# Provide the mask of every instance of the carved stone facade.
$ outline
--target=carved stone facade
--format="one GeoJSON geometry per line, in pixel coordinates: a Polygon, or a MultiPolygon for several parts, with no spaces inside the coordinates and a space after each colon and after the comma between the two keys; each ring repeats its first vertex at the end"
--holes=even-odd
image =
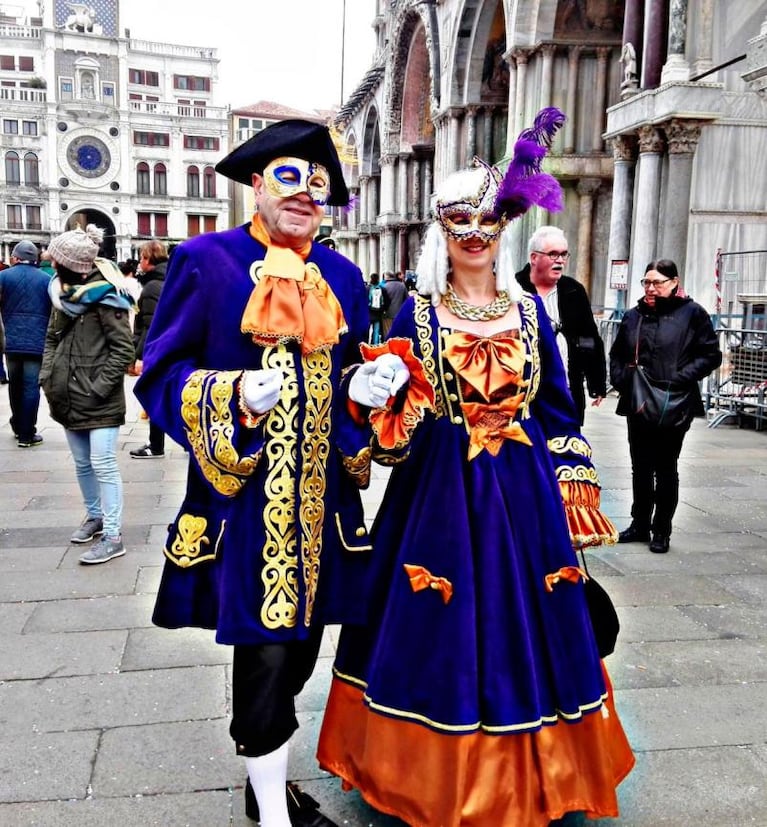
{"type": "Polygon", "coordinates": [[[624,307],[634,300],[640,274],[650,257],[673,257],[684,272],[687,290],[708,304],[713,291],[712,267],[717,246],[767,249],[767,224],[762,181],[753,172],[753,158],[763,158],[767,112],[757,93],[765,89],[767,28],[762,0],[742,0],[735,16],[713,0],[541,0],[533,4],[492,0],[378,0],[376,24],[379,40],[373,68],[379,73],[343,105],[336,122],[358,149],[360,170],[348,170],[351,181],[364,174],[376,183],[377,202],[369,205],[363,233],[349,220],[337,231],[343,251],[361,261],[364,273],[413,268],[433,191],[448,173],[470,161],[473,154],[504,166],[516,136],[542,106],[557,105],[568,117],[545,163],[563,185],[565,210],[551,215],[535,210],[513,224],[520,267],[525,263],[527,239],[538,224],[550,222],[564,228],[572,253],[571,272],[589,287],[594,308],[624,307]],[[611,260],[630,260],[631,290],[620,295],[608,286],[611,260]],[[748,60],[726,66],[732,56],[748,52],[748,60]],[[357,255],[365,235],[364,257],[357,255]],[[720,175],[725,158],[729,175],[720,175]],[[393,159],[382,166],[381,154],[393,159]]]}

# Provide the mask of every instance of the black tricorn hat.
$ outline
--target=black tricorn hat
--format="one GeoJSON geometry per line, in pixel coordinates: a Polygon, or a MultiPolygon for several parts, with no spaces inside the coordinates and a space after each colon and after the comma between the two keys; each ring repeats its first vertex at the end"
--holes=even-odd
{"type": "Polygon", "coordinates": [[[300,119],[278,121],[264,129],[236,148],[215,166],[217,172],[235,181],[250,186],[253,173],[262,174],[265,167],[274,159],[283,156],[292,156],[325,166],[330,176],[330,196],[327,204],[334,206],[346,206],[349,202],[349,194],[343,175],[340,161],[328,129],[323,125],[300,119]]]}

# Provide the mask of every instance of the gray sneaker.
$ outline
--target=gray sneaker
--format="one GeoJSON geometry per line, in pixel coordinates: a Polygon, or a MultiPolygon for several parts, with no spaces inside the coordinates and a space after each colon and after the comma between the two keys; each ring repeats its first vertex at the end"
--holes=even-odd
{"type": "Polygon", "coordinates": [[[103,534],[103,523],[102,518],[87,517],[77,530],[73,534],[70,539],[70,542],[78,544],[89,542],[99,535],[103,534]]]}
{"type": "Polygon", "coordinates": [[[125,554],[125,549],[121,537],[113,538],[106,536],[102,536],[91,548],[79,557],[80,564],[96,564],[103,563],[125,554]]]}

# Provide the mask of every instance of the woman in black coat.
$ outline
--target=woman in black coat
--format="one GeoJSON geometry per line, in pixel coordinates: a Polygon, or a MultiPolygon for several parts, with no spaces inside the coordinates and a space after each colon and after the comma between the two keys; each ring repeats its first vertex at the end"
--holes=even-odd
{"type": "Polygon", "coordinates": [[[705,414],[698,383],[720,365],[722,356],[711,320],[705,309],[679,291],[679,276],[675,262],[668,260],[657,260],[648,263],[642,283],[646,294],[623,318],[610,353],[610,373],[612,385],[620,392],[617,413],[627,417],[629,445],[631,454],[633,499],[630,526],[619,534],[619,542],[648,542],[651,552],[666,553],[669,547],[673,516],[678,502],[678,460],[684,439],[693,418],[705,414]],[[637,361],[651,381],[672,391],[687,391],[681,424],[672,427],[649,423],[631,407],[632,379],[637,361]]]}

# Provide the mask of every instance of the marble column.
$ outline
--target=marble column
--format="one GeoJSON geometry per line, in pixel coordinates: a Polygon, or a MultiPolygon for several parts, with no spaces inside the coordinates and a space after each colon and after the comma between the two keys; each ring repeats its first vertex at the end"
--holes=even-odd
{"type": "Polygon", "coordinates": [[[367,223],[374,226],[377,222],[379,213],[381,211],[380,202],[380,192],[381,176],[372,176],[369,180],[367,189],[368,193],[368,201],[367,223]]]}
{"type": "Polygon", "coordinates": [[[408,170],[410,155],[406,153],[400,153],[398,161],[398,210],[399,216],[403,221],[408,219],[409,206],[410,200],[408,186],[408,170]]]}
{"type": "MultiPolygon", "coordinates": [[[[504,53],[504,58],[508,65],[509,71],[508,106],[508,114],[506,136],[505,156],[510,157],[517,135],[515,131],[516,118],[515,114],[516,98],[517,74],[517,68],[516,61],[513,55],[513,50],[509,50],[504,53]]],[[[485,121],[484,125],[485,129],[485,144],[487,144],[487,134],[491,129],[492,123],[488,123],[488,114],[489,110],[485,108],[485,121]]],[[[482,156],[484,160],[489,158],[489,153],[486,153],[482,156]]]]}
{"type": "Polygon", "coordinates": [[[641,84],[642,88],[656,88],[660,82],[666,48],[668,16],[667,0],[645,0],[644,30],[642,79],[641,84]]]}
{"type": "Polygon", "coordinates": [[[688,230],[690,217],[690,199],[693,169],[694,155],[700,137],[701,127],[699,122],[673,119],[662,126],[667,138],[669,163],[666,191],[666,204],[659,253],[665,258],[669,258],[675,261],[682,275],[685,270],[688,230]]]}
{"type": "Polygon", "coordinates": [[[591,113],[594,113],[592,135],[592,153],[601,154],[604,150],[604,144],[602,136],[606,114],[606,95],[608,58],[611,52],[610,47],[600,47],[596,49],[597,59],[597,71],[595,97],[597,102],[591,113]]]}
{"type": "Polygon", "coordinates": [[[391,226],[387,226],[382,229],[381,239],[380,262],[381,272],[395,272],[395,228],[391,226]]]}
{"type": "Polygon", "coordinates": [[[371,272],[375,272],[371,269],[369,257],[369,243],[370,237],[367,235],[360,235],[358,239],[358,258],[357,263],[361,270],[366,280],[368,280],[371,272]]]}
{"type": "Polygon", "coordinates": [[[575,154],[575,125],[576,102],[578,90],[578,67],[582,46],[570,46],[568,53],[568,82],[566,96],[566,113],[567,119],[564,125],[564,154],[575,154]]]}
{"type": "Polygon", "coordinates": [[[378,215],[388,215],[394,212],[395,208],[395,156],[391,155],[381,155],[379,161],[381,173],[380,182],[380,206],[378,215]]]}
{"type": "Polygon", "coordinates": [[[359,209],[359,220],[360,224],[368,224],[368,187],[370,179],[369,176],[364,176],[360,175],[358,179],[359,185],[359,193],[358,197],[359,209]]]}
{"type": "Polygon", "coordinates": [[[411,200],[412,212],[412,218],[416,221],[422,220],[422,196],[421,179],[422,161],[418,157],[413,157],[411,164],[412,188],[412,196],[411,200]]]}
{"type": "Polygon", "coordinates": [[[661,74],[661,83],[679,81],[683,82],[690,79],[690,67],[686,57],[687,25],[688,0],[670,0],[669,12],[667,58],[661,74]]]}
{"type": "MultiPolygon", "coordinates": [[[[493,152],[494,113],[494,108],[491,106],[487,106],[484,111],[483,152],[482,159],[489,163],[493,152]]],[[[513,135],[510,147],[512,147],[516,139],[516,135],[513,135]]],[[[509,134],[508,123],[507,125],[507,135],[509,134]]],[[[510,150],[505,154],[509,155],[510,150]]]]}
{"type": "Polygon", "coordinates": [[[542,59],[542,65],[540,85],[540,91],[539,108],[544,108],[552,105],[553,64],[557,47],[553,44],[545,44],[541,47],[542,59]]]}
{"type": "Polygon", "coordinates": [[[639,128],[639,160],[637,178],[635,189],[635,213],[629,273],[629,307],[642,293],[639,281],[643,275],[646,264],[657,256],[657,247],[660,191],[663,156],[665,147],[663,138],[659,130],[652,126],[646,125],[639,128]]]}
{"type": "Polygon", "coordinates": [[[695,52],[692,69],[692,77],[702,74],[713,68],[713,34],[714,0],[697,0],[695,7],[697,21],[696,34],[693,40],[695,44],[695,52]]]}
{"type": "Polygon", "coordinates": [[[422,200],[422,206],[421,210],[422,220],[427,221],[430,219],[431,209],[431,196],[434,188],[433,175],[433,158],[430,157],[423,160],[423,177],[422,200]]]}
{"type": "Polygon", "coordinates": [[[397,229],[397,260],[395,270],[395,272],[404,272],[408,267],[407,232],[407,224],[400,224],[397,229]]]}
{"type": "Polygon", "coordinates": [[[446,155],[444,138],[446,133],[445,126],[445,113],[443,112],[434,118],[435,132],[435,152],[433,169],[435,186],[438,186],[440,182],[444,179],[446,155]]]}
{"type": "Polygon", "coordinates": [[[517,65],[516,99],[513,110],[515,114],[514,123],[514,132],[515,138],[525,127],[526,78],[528,66],[528,61],[531,51],[524,49],[513,49],[513,55],[517,65]]]}
{"type": "Polygon", "coordinates": [[[469,166],[477,152],[476,144],[477,120],[478,106],[467,106],[465,119],[466,123],[466,152],[464,166],[469,166]]]}
{"type": "Polygon", "coordinates": [[[577,254],[576,277],[590,295],[591,292],[592,268],[591,264],[592,230],[595,197],[601,186],[601,180],[597,178],[583,178],[578,181],[577,188],[579,199],[577,254]]]}
{"type": "Polygon", "coordinates": [[[610,288],[610,270],[612,261],[628,261],[630,256],[634,178],[636,162],[636,137],[629,135],[621,135],[612,139],[614,170],[612,202],[608,248],[606,290],[604,305],[625,309],[628,286],[624,291],[610,288]]]}
{"type": "Polygon", "coordinates": [[[450,109],[449,120],[449,152],[450,164],[448,170],[448,174],[453,172],[463,167],[463,159],[461,151],[461,131],[463,115],[463,110],[457,107],[450,109]]]}

